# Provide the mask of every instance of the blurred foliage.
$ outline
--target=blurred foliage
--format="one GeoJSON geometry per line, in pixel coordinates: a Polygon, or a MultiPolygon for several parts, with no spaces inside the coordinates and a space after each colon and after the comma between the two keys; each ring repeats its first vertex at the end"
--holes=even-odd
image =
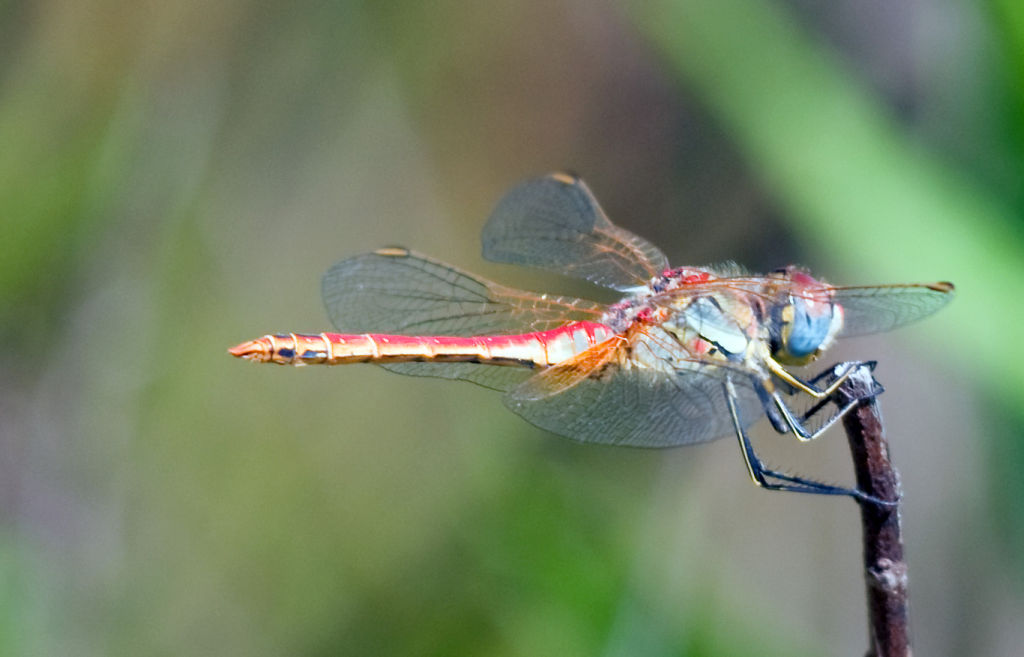
{"type": "MultiPolygon", "coordinates": [[[[538,432],[502,410],[495,395],[472,386],[394,377],[371,368],[291,369],[248,367],[223,354],[229,344],[272,330],[325,330],[316,277],[336,259],[385,244],[403,243],[512,284],[578,294],[594,292],[577,284],[479,262],[476,234],[501,191],[525,176],[568,166],[585,175],[614,220],[661,245],[677,264],[738,260],[758,270],[798,261],[841,283],[952,279],[960,291],[952,307],[917,328],[852,346],[851,356],[878,356],[895,459],[904,471],[918,652],[922,654],[1015,654],[1024,638],[1024,477],[1020,318],[1024,143],[1024,13],[1017,3],[735,0],[625,3],[371,3],[304,0],[296,3],[15,0],[0,3],[0,339],[0,654],[365,654],[612,655],[851,654],[864,649],[856,512],[848,503],[765,494],[747,485],[733,444],[658,453],[581,446],[538,432]]],[[[816,475],[848,477],[840,442],[795,448],[773,441],[770,459],[816,475]]]]}

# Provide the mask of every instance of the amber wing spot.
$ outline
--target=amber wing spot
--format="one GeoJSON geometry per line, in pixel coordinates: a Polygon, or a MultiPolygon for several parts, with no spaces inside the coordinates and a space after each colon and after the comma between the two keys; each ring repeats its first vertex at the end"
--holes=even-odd
{"type": "Polygon", "coordinates": [[[607,340],[535,375],[528,380],[519,388],[517,397],[522,400],[538,400],[558,394],[578,384],[587,378],[599,375],[606,366],[617,359],[621,349],[625,348],[626,340],[620,336],[614,336],[607,340]]]}

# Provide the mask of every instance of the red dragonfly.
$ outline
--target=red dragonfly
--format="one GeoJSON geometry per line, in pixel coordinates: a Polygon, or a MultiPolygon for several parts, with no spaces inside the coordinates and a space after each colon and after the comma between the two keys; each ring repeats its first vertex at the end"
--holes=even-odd
{"type": "Polygon", "coordinates": [[[751,479],[766,489],[865,497],[862,493],[766,468],[753,449],[744,428],[765,413],[776,430],[809,441],[837,420],[849,407],[839,409],[813,432],[806,425],[859,363],[846,363],[807,382],[788,369],[815,361],[837,338],[889,330],[932,314],[953,298],[952,283],[846,287],[831,286],[792,266],[764,275],[748,275],[737,268],[669,267],[666,256],[649,242],[611,223],[582,179],[558,173],[519,184],[500,201],[483,230],[483,256],[491,261],[539,267],[587,280],[625,294],[619,302],[607,305],[581,299],[528,292],[507,287],[402,248],[387,248],[337,262],[323,277],[322,294],[331,321],[341,333],[267,335],[231,348],[230,354],[251,360],[295,365],[373,362],[398,373],[466,380],[504,392],[505,405],[532,424],[552,432],[586,442],[643,447],[666,447],[702,442],[733,433],[738,437],[751,479]],[[801,415],[790,404],[799,396],[814,404],[801,415]]]}

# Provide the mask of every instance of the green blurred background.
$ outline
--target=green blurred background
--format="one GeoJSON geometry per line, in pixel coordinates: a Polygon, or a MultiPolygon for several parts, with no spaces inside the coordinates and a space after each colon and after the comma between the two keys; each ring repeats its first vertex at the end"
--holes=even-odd
{"type": "MultiPolygon", "coordinates": [[[[399,377],[371,367],[289,369],[238,363],[224,349],[267,332],[329,330],[319,299],[319,277],[335,260],[384,245],[404,244],[513,285],[593,296],[581,283],[481,262],[477,234],[494,203],[514,182],[569,167],[585,176],[613,220],[659,244],[677,265],[737,260],[757,271],[800,262],[834,283],[954,280],[959,297],[936,318],[897,333],[851,341],[834,358],[876,358],[893,456],[902,473],[916,653],[1016,655],[1024,643],[1024,345],[1019,327],[1024,316],[1024,5],[1014,0],[759,0],[611,2],[337,2],[2,0],[0,9],[0,488],[0,655],[857,655],[866,647],[857,509],[849,500],[766,493],[748,483],[736,445],[728,440],[683,450],[645,451],[580,445],[536,430],[503,409],[498,395],[468,384],[399,377]]],[[[800,447],[760,425],[755,435],[768,461],[835,481],[851,477],[842,434],[800,447]]]]}

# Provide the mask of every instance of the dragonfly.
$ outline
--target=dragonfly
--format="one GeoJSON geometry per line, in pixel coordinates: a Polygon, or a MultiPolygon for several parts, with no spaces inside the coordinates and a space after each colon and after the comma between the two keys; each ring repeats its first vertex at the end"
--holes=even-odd
{"type": "Polygon", "coordinates": [[[574,174],[556,173],[519,184],[500,200],[482,231],[483,256],[490,261],[544,268],[616,291],[621,300],[610,304],[507,287],[404,248],[386,248],[339,261],[322,278],[322,296],[330,320],[339,332],[269,334],[230,348],[231,355],[254,361],[290,365],[334,365],[369,362],[402,374],[464,380],[503,392],[504,405],[530,423],[553,433],[589,443],[656,448],[700,443],[732,434],[737,437],[751,481],[764,489],[867,498],[863,492],[768,468],[754,450],[746,429],[764,415],[776,431],[807,442],[819,436],[858,401],[849,401],[812,429],[811,424],[860,362],[843,363],[808,380],[792,371],[818,359],[838,338],[887,331],[931,315],[954,297],[951,282],[844,287],[830,285],[791,265],[764,275],[750,275],[736,266],[671,268],[665,255],[648,241],[612,223],[584,182],[574,174]],[[794,410],[799,399],[811,406],[803,414],[794,410]]]}

